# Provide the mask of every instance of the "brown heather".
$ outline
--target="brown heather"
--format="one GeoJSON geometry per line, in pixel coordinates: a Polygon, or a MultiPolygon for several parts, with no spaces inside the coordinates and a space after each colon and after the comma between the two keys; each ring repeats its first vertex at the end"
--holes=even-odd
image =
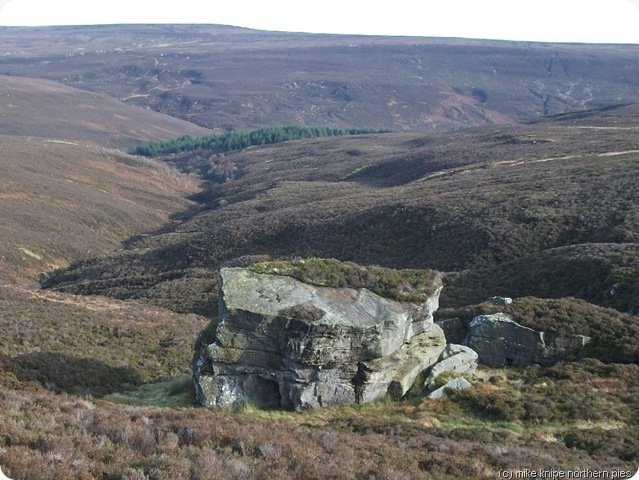
{"type": "MultiPolygon", "coordinates": [[[[492,131],[478,130],[456,133],[461,142],[475,142],[497,155],[491,160],[460,156],[446,136],[405,134],[345,140],[306,141],[230,154],[243,174],[235,181],[212,187],[198,196],[199,208],[180,217],[181,223],[128,241],[122,251],[78,263],[75,269],[58,272],[52,282],[60,290],[138,298],[183,312],[212,312],[217,292],[217,268],[221,265],[250,265],[266,272],[300,266],[300,255],[328,254],[341,260],[403,268],[457,266],[446,274],[440,316],[455,315],[465,319],[497,308],[478,302],[490,294],[529,293],[561,298],[518,297],[507,309],[517,320],[532,327],[588,334],[594,339],[582,358],[545,368],[477,371],[473,390],[436,401],[413,395],[401,402],[383,402],[297,413],[258,410],[249,406],[237,411],[208,411],[194,406],[188,379],[174,379],[188,373],[190,346],[209,319],[135,303],[52,291],[40,292],[42,302],[75,300],[56,316],[43,307],[35,331],[29,322],[10,322],[6,328],[19,330],[8,340],[3,365],[6,414],[0,463],[18,479],[36,465],[44,478],[101,478],[292,478],[397,479],[495,478],[500,469],[635,469],[637,464],[637,317],[624,312],[636,305],[635,229],[630,213],[635,206],[636,159],[629,144],[613,152],[605,145],[632,141],[614,127],[622,119],[630,123],[635,106],[584,116],[584,129],[564,120],[503,129],[516,138],[554,138],[537,149],[530,143],[514,144],[492,131]],[[436,167],[427,156],[394,180],[404,148],[419,158],[424,145],[442,157],[436,167]],[[122,307],[115,316],[84,312],[83,304],[92,300],[122,307]],[[588,130],[588,152],[564,159],[584,139],[582,130],[588,130]],[[45,328],[57,319],[67,319],[80,338],[59,327],[45,328]],[[588,121],[612,126],[590,132],[588,121]],[[97,384],[83,373],[94,371],[102,376],[97,384]],[[343,154],[345,147],[367,153],[360,155],[343,154]],[[613,298],[604,294],[613,286],[618,292],[613,298]],[[29,348],[15,348],[24,336],[29,348]],[[289,181],[276,180],[286,169],[289,181]],[[389,163],[386,175],[374,173],[389,163]],[[534,158],[507,163],[533,153],[534,158]],[[603,215],[611,207],[619,214],[603,215]],[[44,334],[31,340],[34,331],[44,334]]],[[[316,258],[305,266],[325,281],[352,283],[370,277],[357,265],[316,258]]]]}
{"type": "Polygon", "coordinates": [[[3,29],[2,73],[59,80],[67,85],[25,78],[0,77],[0,120],[3,179],[0,189],[0,467],[12,479],[186,480],[209,479],[495,479],[501,470],[637,470],[639,433],[638,304],[639,105],[560,115],[524,125],[493,125],[464,130],[305,140],[213,156],[205,150],[147,161],[120,152],[140,141],[211,131],[139,108],[132,109],[101,93],[216,128],[279,125],[298,121],[339,126],[389,127],[407,130],[433,126],[478,125],[636,99],[636,48],[629,46],[555,46],[424,39],[401,39],[271,34],[220,27],[164,26],[105,27],[56,29],[3,29]],[[287,267],[311,256],[311,270],[291,272],[310,281],[371,285],[409,300],[432,269],[445,272],[440,315],[468,319],[497,309],[483,302],[492,294],[517,297],[505,310],[530,327],[587,334],[593,338],[583,355],[548,368],[478,369],[471,390],[437,401],[412,392],[406,399],[293,413],[253,408],[213,411],[196,407],[189,374],[194,341],[214,327],[220,266],[287,267]],[[233,173],[233,180],[223,184],[193,182],[214,168],[233,173]],[[35,281],[41,271],[49,271],[48,290],[36,289],[35,281]]]}
{"type": "Polygon", "coordinates": [[[442,296],[443,308],[477,303],[492,295],[555,297],[571,296],[626,312],[638,308],[637,220],[639,184],[637,134],[639,127],[638,105],[547,119],[528,125],[475,128],[452,133],[391,134],[298,141],[226,154],[237,168],[235,181],[214,185],[193,198],[201,204],[155,235],[132,238],[120,252],[87,260],[56,278],[56,289],[78,293],[141,298],[178,311],[215,315],[220,265],[247,265],[261,260],[319,257],[401,269],[430,269],[448,272],[442,296]]]}
{"type": "Polygon", "coordinates": [[[86,479],[99,478],[122,479],[278,478],[285,479],[412,479],[495,478],[499,469],[533,468],[556,469],[632,469],[637,461],[636,412],[638,371],[636,366],[607,366],[594,362],[523,371],[480,371],[482,376],[492,375],[489,383],[478,381],[476,389],[443,401],[426,401],[422,399],[326,409],[301,413],[267,412],[248,408],[238,411],[209,411],[199,408],[125,407],[95,399],[51,393],[36,385],[23,384],[17,388],[9,376],[3,376],[0,397],[4,407],[0,459],[4,472],[13,479],[86,479]]]}

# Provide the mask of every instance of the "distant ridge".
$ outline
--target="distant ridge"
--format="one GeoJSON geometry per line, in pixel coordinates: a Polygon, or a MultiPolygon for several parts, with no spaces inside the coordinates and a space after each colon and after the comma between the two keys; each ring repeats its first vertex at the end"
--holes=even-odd
{"type": "Polygon", "coordinates": [[[532,120],[536,117],[639,101],[639,46],[541,43],[458,39],[333,35],[269,32],[216,25],[109,25],[105,26],[19,28],[0,28],[0,74],[53,80],[85,90],[106,94],[126,103],[146,107],[211,129],[228,130],[284,125],[324,125],[339,128],[382,128],[396,130],[419,130],[509,123],[532,120]]]}

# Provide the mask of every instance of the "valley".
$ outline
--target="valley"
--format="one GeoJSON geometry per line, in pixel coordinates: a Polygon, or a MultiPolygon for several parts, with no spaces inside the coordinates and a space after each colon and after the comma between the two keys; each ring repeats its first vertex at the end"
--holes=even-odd
{"type": "Polygon", "coordinates": [[[636,46],[563,45],[442,39],[286,34],[213,26],[137,26],[0,28],[0,164],[3,172],[0,206],[0,467],[11,479],[196,479],[200,478],[487,479],[526,469],[635,471],[639,465],[639,93],[636,46]],[[196,406],[191,364],[196,346],[212,334],[217,318],[221,268],[312,257],[394,269],[434,269],[444,283],[434,321],[455,318],[468,324],[476,315],[505,312],[527,328],[591,337],[583,352],[547,367],[490,368],[483,366],[467,377],[474,387],[440,400],[428,399],[416,388],[402,398],[292,412],[249,405],[238,408],[208,409],[196,406]],[[216,153],[200,148],[151,158],[132,154],[144,142],[284,125],[387,129],[391,132],[301,139],[216,153]],[[497,306],[486,300],[495,295],[513,297],[513,304],[497,306]]]}

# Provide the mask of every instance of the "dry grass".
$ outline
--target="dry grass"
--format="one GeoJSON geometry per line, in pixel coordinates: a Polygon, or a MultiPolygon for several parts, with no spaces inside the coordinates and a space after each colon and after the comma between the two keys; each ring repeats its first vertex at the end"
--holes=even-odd
{"type": "Polygon", "coordinates": [[[35,79],[0,76],[0,120],[3,180],[0,189],[0,207],[2,214],[0,277],[3,281],[36,280],[41,272],[63,267],[78,259],[112,250],[121,242],[132,235],[152,230],[166,223],[170,215],[186,209],[192,204],[182,197],[195,192],[199,186],[197,181],[180,174],[164,164],[132,157],[120,151],[150,138],[170,138],[182,134],[202,135],[209,131],[188,123],[145,110],[124,105],[112,98],[71,88],[58,83],[35,79]]]}
{"type": "Polygon", "coordinates": [[[184,196],[194,192],[199,183],[176,172],[170,173],[165,165],[132,158],[124,154],[81,145],[76,145],[39,138],[8,137],[0,137],[3,153],[0,163],[3,173],[3,180],[0,193],[3,227],[0,235],[2,276],[16,280],[25,279],[36,280],[40,273],[67,266],[75,260],[113,250],[119,243],[132,235],[156,229],[166,223],[171,215],[189,208],[192,204],[184,196]]]}
{"type": "Polygon", "coordinates": [[[53,142],[69,145],[90,145],[123,150],[131,149],[140,142],[152,139],[168,139],[184,134],[205,135],[211,132],[194,125],[174,118],[126,105],[107,95],[93,93],[66,86],[61,83],[30,78],[24,78],[0,75],[0,130],[3,135],[46,138],[53,142]]]}
{"type": "Polygon", "coordinates": [[[498,385],[478,384],[472,395],[458,396],[450,400],[373,403],[368,405],[337,407],[300,413],[269,412],[247,408],[237,411],[209,411],[199,408],[124,407],[93,399],[82,399],[64,394],[55,395],[34,386],[9,389],[10,377],[3,377],[0,394],[4,414],[1,419],[0,462],[10,478],[119,479],[269,478],[288,479],[446,479],[465,478],[494,479],[500,469],[566,469],[631,470],[636,467],[636,437],[628,424],[633,418],[632,402],[636,402],[637,368],[607,368],[597,364],[567,364],[547,370],[511,371],[498,385]],[[584,424],[584,418],[593,414],[592,421],[601,418],[614,419],[616,427],[603,429],[595,423],[584,424]],[[606,450],[596,447],[597,438],[606,437],[606,450]],[[594,410],[575,408],[585,400],[594,410]],[[596,379],[608,377],[606,386],[596,379]]]}
{"type": "Polygon", "coordinates": [[[180,315],[132,302],[124,302],[98,297],[81,297],[29,291],[16,286],[0,286],[0,321],[3,334],[0,344],[0,369],[15,376],[22,383],[34,382],[58,392],[99,395],[126,390],[143,383],[190,373],[190,365],[194,340],[207,323],[207,319],[193,315],[180,315]]]}

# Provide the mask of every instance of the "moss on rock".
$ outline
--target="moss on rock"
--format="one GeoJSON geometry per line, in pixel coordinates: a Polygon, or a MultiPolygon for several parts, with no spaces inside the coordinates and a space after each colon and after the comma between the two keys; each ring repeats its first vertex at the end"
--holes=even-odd
{"type": "Polygon", "coordinates": [[[257,262],[247,267],[249,271],[256,273],[287,276],[292,277],[301,282],[316,286],[323,286],[339,288],[366,288],[381,296],[403,302],[420,302],[425,300],[443,285],[440,274],[434,270],[408,269],[400,270],[376,266],[361,266],[351,262],[343,262],[335,259],[317,258],[308,258],[280,261],[257,262]]]}

